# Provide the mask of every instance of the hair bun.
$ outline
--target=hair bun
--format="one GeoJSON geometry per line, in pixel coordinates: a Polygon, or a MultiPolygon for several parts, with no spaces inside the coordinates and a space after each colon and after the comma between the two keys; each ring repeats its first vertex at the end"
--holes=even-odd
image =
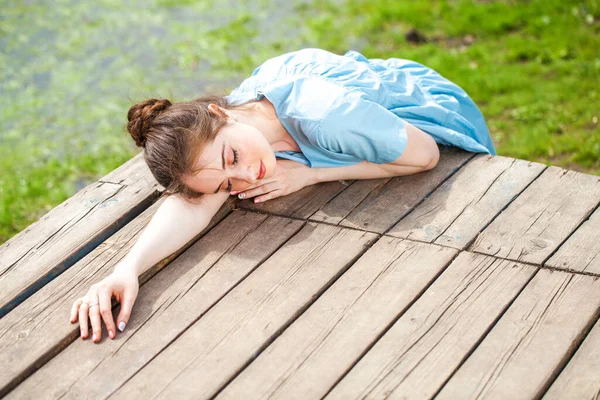
{"type": "Polygon", "coordinates": [[[131,107],[128,112],[128,120],[127,129],[138,147],[145,147],[148,134],[153,121],[159,114],[167,109],[172,103],[167,99],[148,99],[131,107]]]}

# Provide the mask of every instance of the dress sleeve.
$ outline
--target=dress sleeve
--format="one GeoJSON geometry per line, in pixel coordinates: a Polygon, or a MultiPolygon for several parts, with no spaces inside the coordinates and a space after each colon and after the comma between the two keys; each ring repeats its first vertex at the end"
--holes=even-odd
{"type": "Polygon", "coordinates": [[[372,163],[383,164],[392,162],[402,155],[406,147],[407,139],[404,121],[386,108],[368,98],[363,92],[347,90],[343,96],[339,96],[330,106],[318,125],[317,137],[319,145],[331,152],[353,156],[360,160],[365,160],[372,163]]]}

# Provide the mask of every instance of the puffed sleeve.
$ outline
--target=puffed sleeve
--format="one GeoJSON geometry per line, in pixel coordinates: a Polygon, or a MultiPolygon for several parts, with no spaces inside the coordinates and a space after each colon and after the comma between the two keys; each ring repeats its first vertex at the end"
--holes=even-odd
{"type": "Polygon", "coordinates": [[[406,147],[407,139],[404,121],[386,108],[375,102],[362,92],[347,89],[340,97],[340,93],[328,108],[317,128],[317,138],[319,145],[331,152],[353,156],[360,160],[364,160],[374,163],[381,164],[393,162],[402,155],[406,147]]]}

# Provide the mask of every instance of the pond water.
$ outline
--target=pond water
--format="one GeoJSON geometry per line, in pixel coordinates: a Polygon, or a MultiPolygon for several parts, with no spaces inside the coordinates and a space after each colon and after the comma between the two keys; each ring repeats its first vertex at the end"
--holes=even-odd
{"type": "Polygon", "coordinates": [[[102,0],[90,2],[72,0],[42,1],[4,0],[0,14],[0,152],[26,152],[28,148],[37,148],[44,159],[64,157],[67,153],[93,151],[96,147],[123,141],[127,110],[134,103],[149,97],[166,97],[176,101],[186,100],[205,92],[227,92],[243,79],[258,64],[273,55],[301,47],[302,43],[296,38],[300,23],[293,16],[299,2],[281,0],[248,2],[201,0],[166,0],[140,1],[102,0]]]}

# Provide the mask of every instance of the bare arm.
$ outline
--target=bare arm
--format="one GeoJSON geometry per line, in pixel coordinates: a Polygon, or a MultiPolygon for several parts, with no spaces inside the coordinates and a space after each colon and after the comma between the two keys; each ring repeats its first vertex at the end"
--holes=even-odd
{"type": "Polygon", "coordinates": [[[374,179],[414,174],[434,168],[439,160],[439,150],[435,141],[431,136],[409,123],[405,122],[407,138],[407,145],[402,155],[392,163],[378,164],[365,161],[350,166],[327,168],[310,168],[303,164],[288,160],[277,160],[278,169],[274,175],[267,180],[261,181],[256,185],[241,192],[232,192],[232,194],[238,194],[240,198],[248,198],[259,196],[253,200],[259,202],[268,200],[292,193],[306,186],[329,181],[359,179],[374,179]]]}
{"type": "Polygon", "coordinates": [[[364,179],[372,179],[408,175],[428,170],[434,168],[439,159],[439,150],[437,145],[432,137],[408,122],[405,122],[407,138],[407,145],[404,152],[398,159],[391,163],[383,164],[377,164],[364,161],[354,165],[344,167],[324,168],[316,168],[312,169],[313,183],[323,182],[337,180],[364,179]]]}
{"type": "Polygon", "coordinates": [[[133,306],[139,291],[139,276],[158,262],[180,249],[204,229],[229,196],[228,192],[221,192],[216,194],[204,195],[200,200],[188,201],[177,195],[170,196],[159,206],[155,214],[130,251],[115,267],[113,273],[91,286],[86,295],[76,300],[72,307],[70,323],[74,323],[79,320],[82,339],[88,338],[88,317],[91,322],[94,342],[99,342],[102,334],[101,321],[105,323],[111,339],[115,338],[117,326],[123,332],[130,317],[133,306]],[[113,296],[121,306],[116,325],[113,318],[111,300],[113,296]]]}
{"type": "Polygon", "coordinates": [[[220,192],[216,194],[207,194],[193,202],[186,200],[178,195],[173,195],[167,198],[159,207],[149,223],[125,258],[116,266],[115,271],[125,268],[135,271],[136,275],[140,275],[152,266],[181,248],[206,227],[210,221],[229,196],[227,192],[220,192]]]}

